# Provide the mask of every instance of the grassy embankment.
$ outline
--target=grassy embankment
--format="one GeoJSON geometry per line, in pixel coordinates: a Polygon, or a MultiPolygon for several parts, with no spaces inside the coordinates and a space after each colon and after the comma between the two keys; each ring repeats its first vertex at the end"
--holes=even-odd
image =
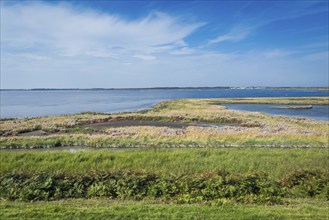
{"type": "Polygon", "coordinates": [[[325,149],[267,149],[241,148],[237,149],[154,149],[119,151],[92,151],[71,153],[67,152],[25,152],[5,151],[1,152],[1,195],[3,199],[28,201],[43,200],[53,200],[69,198],[81,198],[108,197],[114,199],[132,199],[136,200],[151,199],[158,199],[165,202],[184,203],[194,203],[199,202],[208,204],[245,203],[258,203],[273,204],[282,203],[287,198],[329,199],[329,174],[327,168],[329,164],[328,155],[325,149]]]}
{"type": "Polygon", "coordinates": [[[216,219],[220,218],[243,219],[257,219],[308,218],[324,219],[328,217],[329,182],[328,163],[329,156],[326,149],[313,148],[307,149],[284,149],[240,148],[238,149],[140,149],[116,151],[105,150],[77,152],[5,151],[1,151],[1,211],[0,217],[4,219],[17,218],[76,218],[151,219],[216,219]]]}
{"type": "Polygon", "coordinates": [[[65,151],[47,151],[29,150],[19,151],[13,150],[7,151],[1,151],[0,158],[1,164],[0,171],[2,174],[14,171],[18,173],[35,173],[45,172],[51,174],[59,174],[64,173],[72,175],[84,173],[88,173],[112,171],[130,171],[155,173],[163,175],[191,175],[200,173],[225,171],[231,173],[237,173],[246,174],[255,172],[258,173],[267,173],[271,179],[279,180],[293,172],[299,170],[308,170],[319,171],[327,174],[329,165],[329,153],[327,149],[316,148],[300,149],[269,149],[259,148],[209,149],[164,149],[154,148],[152,149],[110,150],[100,150],[80,151],[72,153],[65,151]]]}
{"type": "Polygon", "coordinates": [[[112,114],[103,114],[85,113],[73,115],[24,119],[2,120],[0,132],[1,136],[1,148],[42,148],[64,146],[118,147],[148,147],[152,146],[165,147],[215,147],[232,146],[236,147],[249,146],[274,147],[328,147],[328,122],[314,120],[303,118],[292,118],[280,116],[271,116],[263,113],[235,111],[229,110],[217,104],[230,103],[261,103],[286,104],[329,105],[329,97],[318,97],[316,98],[283,98],[215,99],[187,99],[161,102],[151,109],[137,112],[112,114]],[[175,128],[144,126],[138,126],[95,129],[81,126],[83,125],[114,120],[124,120],[122,119],[139,120],[168,121],[185,123],[190,122],[207,122],[232,126],[215,127],[207,127],[189,126],[185,128],[175,128]],[[21,137],[16,134],[38,130],[46,132],[48,136],[21,137]]]}

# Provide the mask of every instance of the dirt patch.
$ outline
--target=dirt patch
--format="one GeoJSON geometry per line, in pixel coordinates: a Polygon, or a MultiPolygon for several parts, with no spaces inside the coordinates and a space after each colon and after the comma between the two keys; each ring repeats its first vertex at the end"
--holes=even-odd
{"type": "Polygon", "coordinates": [[[116,121],[110,121],[99,123],[95,123],[83,125],[82,127],[89,128],[100,129],[114,127],[120,127],[139,126],[147,126],[166,127],[179,128],[183,128],[188,126],[188,124],[177,122],[162,122],[154,121],[134,120],[118,120],[116,121]]]}
{"type": "Polygon", "coordinates": [[[18,136],[47,136],[48,134],[48,133],[41,130],[37,130],[35,131],[27,132],[18,134],[18,136]]]}
{"type": "Polygon", "coordinates": [[[136,120],[119,120],[115,121],[111,121],[99,123],[96,123],[84,125],[81,127],[99,129],[115,127],[120,127],[141,126],[151,126],[160,127],[179,128],[185,128],[189,126],[210,127],[216,127],[233,126],[235,126],[231,124],[227,124],[207,123],[195,122],[191,123],[173,122],[162,122],[156,121],[136,120]]]}

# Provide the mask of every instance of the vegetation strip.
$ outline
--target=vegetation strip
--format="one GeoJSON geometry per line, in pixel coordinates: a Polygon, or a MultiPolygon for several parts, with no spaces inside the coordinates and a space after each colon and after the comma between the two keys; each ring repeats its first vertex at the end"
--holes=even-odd
{"type": "Polygon", "coordinates": [[[218,148],[196,149],[177,149],[154,148],[152,149],[138,149],[111,151],[107,150],[87,151],[73,151],[69,152],[52,150],[53,151],[33,151],[29,150],[23,151],[1,151],[0,156],[0,173],[10,173],[13,171],[20,173],[24,173],[45,172],[50,174],[54,174],[64,173],[70,175],[75,175],[93,172],[124,171],[130,171],[156,173],[162,176],[171,176],[192,175],[200,173],[225,171],[231,173],[243,174],[254,173],[267,173],[271,179],[279,181],[290,173],[303,169],[317,171],[328,174],[329,160],[328,150],[319,148],[297,149],[292,148],[282,149],[246,148],[240,148],[222,149],[218,148]]]}
{"type": "Polygon", "coordinates": [[[328,195],[329,181],[324,175],[318,172],[306,171],[300,171],[287,176],[280,182],[272,181],[266,174],[256,173],[247,175],[231,174],[225,172],[213,173],[205,173],[200,175],[178,176],[161,176],[150,173],[118,172],[105,172],[86,174],[82,174],[74,176],[63,174],[51,175],[47,173],[41,173],[27,174],[14,172],[1,175],[0,193],[2,199],[27,201],[46,200],[54,200],[72,198],[80,198],[107,197],[113,199],[126,199],[141,200],[146,198],[159,199],[169,202],[182,203],[199,203],[201,202],[213,204],[240,203],[253,203],[274,204],[281,203],[283,197],[292,197],[329,199],[328,195]]]}
{"type": "Polygon", "coordinates": [[[164,202],[183,203],[228,204],[243,203],[279,204],[287,198],[303,198],[329,200],[329,191],[328,156],[326,149],[194,149],[188,150],[170,149],[155,149],[113,152],[107,151],[96,151],[71,153],[67,152],[2,152],[0,169],[1,175],[0,194],[2,199],[30,201],[41,200],[54,200],[70,198],[84,198],[105,197],[113,199],[124,199],[135,200],[156,199],[164,202]]]}

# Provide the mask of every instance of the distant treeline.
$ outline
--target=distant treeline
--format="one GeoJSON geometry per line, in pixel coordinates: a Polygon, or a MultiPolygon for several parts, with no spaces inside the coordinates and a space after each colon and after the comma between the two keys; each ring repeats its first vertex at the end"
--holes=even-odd
{"type": "Polygon", "coordinates": [[[235,89],[239,90],[243,89],[248,90],[322,90],[329,91],[329,87],[224,87],[220,86],[218,87],[159,87],[137,88],[43,88],[21,89],[0,89],[0,91],[43,91],[64,90],[159,90],[159,89],[163,90],[167,89],[168,90],[173,90],[177,89],[184,90],[196,90],[200,89],[205,90],[223,90],[230,89],[234,90],[235,89]]]}

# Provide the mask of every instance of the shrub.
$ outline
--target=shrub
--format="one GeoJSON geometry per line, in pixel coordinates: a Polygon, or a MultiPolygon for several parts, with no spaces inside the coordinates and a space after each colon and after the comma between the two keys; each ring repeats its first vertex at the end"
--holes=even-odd
{"type": "Polygon", "coordinates": [[[329,184],[328,177],[326,176],[322,173],[318,171],[302,170],[298,170],[289,174],[283,178],[282,183],[283,186],[288,188],[290,193],[292,196],[299,197],[317,197],[315,196],[323,197],[329,200],[329,184]]]}
{"type": "Polygon", "coordinates": [[[224,204],[230,202],[248,203],[275,204],[281,203],[283,197],[317,197],[321,199],[328,199],[328,179],[324,174],[314,171],[297,171],[288,175],[280,182],[272,181],[265,173],[256,173],[241,175],[234,175],[224,172],[200,174],[180,176],[161,176],[153,173],[116,171],[117,172],[100,172],[81,175],[58,174],[52,175],[44,172],[31,174],[21,173],[6,173],[1,175],[0,194],[2,199],[30,201],[43,200],[44,201],[72,198],[107,197],[113,199],[124,199],[141,200],[145,198],[151,198],[180,203],[197,203],[201,202],[213,204],[224,204]]]}

